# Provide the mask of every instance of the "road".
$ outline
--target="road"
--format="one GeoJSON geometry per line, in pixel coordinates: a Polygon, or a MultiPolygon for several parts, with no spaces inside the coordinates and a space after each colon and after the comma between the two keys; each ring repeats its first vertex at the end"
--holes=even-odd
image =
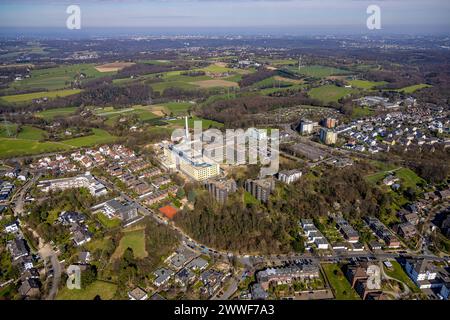
{"type": "Polygon", "coordinates": [[[11,200],[11,203],[15,203],[13,210],[15,215],[19,216],[23,214],[24,204],[25,203],[24,198],[29,190],[37,181],[40,177],[42,173],[38,172],[34,173],[33,177],[26,182],[14,195],[11,200]]]}

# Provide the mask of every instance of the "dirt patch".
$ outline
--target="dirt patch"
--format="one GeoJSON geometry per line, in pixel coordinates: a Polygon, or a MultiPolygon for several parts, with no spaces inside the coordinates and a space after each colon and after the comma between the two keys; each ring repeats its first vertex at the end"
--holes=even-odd
{"type": "Polygon", "coordinates": [[[103,73],[104,72],[114,72],[118,71],[135,64],[136,63],[130,62],[116,62],[112,63],[109,63],[101,65],[95,67],[96,70],[103,73]]]}
{"type": "Polygon", "coordinates": [[[159,117],[163,117],[170,113],[164,106],[152,106],[150,109],[150,111],[154,114],[159,117]]]}
{"type": "Polygon", "coordinates": [[[296,84],[302,84],[303,82],[303,80],[299,80],[287,78],[279,76],[275,76],[274,79],[278,81],[286,82],[296,84]]]}
{"type": "Polygon", "coordinates": [[[197,85],[201,87],[202,88],[224,87],[238,87],[238,84],[235,82],[224,80],[205,80],[201,81],[191,82],[191,84],[197,85]]]}

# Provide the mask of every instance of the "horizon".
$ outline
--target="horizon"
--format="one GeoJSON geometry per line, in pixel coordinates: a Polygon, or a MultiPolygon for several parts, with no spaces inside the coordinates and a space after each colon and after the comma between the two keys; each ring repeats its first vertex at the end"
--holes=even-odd
{"type": "Polygon", "coordinates": [[[5,36],[20,36],[24,33],[48,36],[59,35],[81,37],[88,36],[120,36],[130,32],[136,35],[173,35],[177,34],[192,35],[290,35],[297,36],[310,35],[360,35],[364,34],[403,35],[443,35],[450,34],[450,23],[448,19],[450,12],[450,2],[442,0],[433,0],[426,3],[415,0],[358,1],[354,0],[344,0],[339,3],[329,0],[319,2],[307,0],[262,0],[247,0],[239,2],[235,0],[171,0],[163,1],[155,0],[133,1],[110,0],[89,2],[82,0],[77,3],[81,9],[81,30],[70,30],[66,28],[66,21],[69,15],[65,11],[72,1],[60,0],[34,1],[25,0],[13,1],[0,1],[0,34],[5,36]],[[373,4],[380,6],[382,26],[380,30],[369,30],[366,25],[366,21],[369,16],[366,11],[367,7],[373,4]]]}

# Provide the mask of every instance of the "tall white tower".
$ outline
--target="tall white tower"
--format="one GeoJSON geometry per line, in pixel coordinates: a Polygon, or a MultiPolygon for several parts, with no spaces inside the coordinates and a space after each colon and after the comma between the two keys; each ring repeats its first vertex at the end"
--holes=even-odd
{"type": "Polygon", "coordinates": [[[189,117],[185,116],[185,135],[186,139],[189,139],[189,135],[188,122],[188,118],[189,117]]]}

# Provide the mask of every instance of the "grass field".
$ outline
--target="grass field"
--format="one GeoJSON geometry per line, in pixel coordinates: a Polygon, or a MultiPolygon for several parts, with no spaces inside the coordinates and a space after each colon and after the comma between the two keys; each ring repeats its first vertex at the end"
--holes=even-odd
{"type": "Polygon", "coordinates": [[[8,138],[13,137],[15,136],[18,125],[13,123],[5,122],[7,123],[1,122],[0,125],[0,138],[8,138]]]}
{"type": "Polygon", "coordinates": [[[149,106],[133,106],[135,107],[120,109],[116,109],[109,107],[98,109],[95,110],[96,115],[107,118],[106,125],[114,125],[117,119],[124,115],[128,115],[135,114],[141,121],[145,121],[153,119],[160,117],[152,111],[153,107],[149,106]]]}
{"type": "Polygon", "coordinates": [[[110,143],[115,141],[116,137],[113,136],[106,131],[101,129],[92,129],[93,133],[92,135],[61,141],[65,144],[74,147],[82,147],[91,146],[99,144],[110,143]]]}
{"type": "Polygon", "coordinates": [[[354,107],[351,115],[353,119],[361,118],[365,117],[369,117],[375,114],[374,110],[364,107],[354,107]]]}
{"type": "Polygon", "coordinates": [[[117,285],[115,284],[103,281],[97,280],[91,284],[86,288],[78,290],[76,289],[71,290],[64,286],[58,293],[56,299],[59,300],[93,300],[98,294],[102,300],[111,300],[114,296],[117,289],[117,285]]]}
{"type": "Polygon", "coordinates": [[[350,72],[348,71],[332,67],[323,66],[317,65],[310,65],[312,66],[308,66],[302,67],[299,71],[298,67],[289,67],[288,69],[293,72],[299,74],[312,77],[319,78],[323,78],[334,75],[349,74],[350,72]]]}
{"type": "Polygon", "coordinates": [[[416,84],[418,85],[414,85],[406,87],[399,89],[394,90],[398,92],[403,92],[407,94],[409,94],[413,93],[418,90],[425,88],[431,87],[431,85],[425,84],[416,84]]]}
{"type": "Polygon", "coordinates": [[[91,146],[104,143],[110,143],[115,141],[116,137],[101,129],[93,129],[93,134],[88,136],[55,142],[49,141],[42,142],[38,141],[45,133],[44,131],[33,127],[25,126],[23,131],[19,133],[17,138],[0,138],[0,158],[19,156],[31,155],[43,153],[48,153],[52,152],[69,150],[73,148],[91,146]]]}
{"type": "Polygon", "coordinates": [[[156,91],[162,93],[165,89],[172,88],[176,88],[188,90],[198,88],[198,86],[192,84],[187,82],[179,81],[164,81],[166,82],[161,82],[155,83],[150,85],[154,91],[156,91]]]}
{"type": "Polygon", "coordinates": [[[205,88],[228,87],[238,87],[238,84],[235,82],[224,80],[217,79],[215,80],[204,80],[192,82],[189,83],[199,86],[201,88],[205,88]]]}
{"type": "Polygon", "coordinates": [[[120,241],[119,245],[111,258],[120,258],[127,248],[131,248],[133,251],[135,257],[140,259],[145,258],[148,254],[145,247],[145,229],[137,229],[139,230],[127,231],[123,231],[123,236],[120,241]]]}
{"type": "Polygon", "coordinates": [[[14,89],[39,89],[56,90],[69,87],[71,82],[81,73],[85,74],[87,79],[92,79],[114,74],[114,72],[103,73],[96,70],[94,64],[77,64],[73,65],[61,66],[52,68],[32,70],[31,77],[20,81],[14,82],[10,87],[14,89]]]}
{"type": "Polygon", "coordinates": [[[40,140],[45,138],[47,134],[44,130],[30,126],[23,126],[20,131],[17,135],[18,140],[19,139],[36,140],[40,140]]]}
{"type": "Polygon", "coordinates": [[[408,276],[403,269],[400,264],[396,261],[391,261],[393,268],[389,269],[383,266],[385,271],[387,275],[400,281],[404,283],[415,293],[420,293],[421,291],[408,276]]]}
{"type": "Polygon", "coordinates": [[[396,177],[400,178],[400,183],[406,188],[410,187],[414,187],[418,184],[426,182],[421,178],[413,171],[407,168],[397,168],[393,170],[391,170],[378,172],[374,174],[370,175],[366,177],[367,181],[373,183],[377,183],[384,179],[385,176],[392,172],[393,172],[396,177]]]}
{"type": "Polygon", "coordinates": [[[43,111],[42,111],[35,113],[35,116],[38,117],[42,118],[46,120],[52,120],[57,117],[62,117],[71,115],[75,113],[77,109],[77,107],[68,107],[64,108],[51,109],[43,111]]]}
{"type": "Polygon", "coordinates": [[[350,88],[340,87],[333,85],[325,85],[320,87],[314,88],[309,91],[309,95],[311,98],[319,100],[324,102],[325,103],[336,102],[340,99],[351,93],[352,93],[353,89],[350,88]]]}
{"type": "Polygon", "coordinates": [[[188,102],[168,102],[170,103],[165,103],[160,105],[167,109],[168,113],[172,112],[173,114],[177,115],[182,114],[186,114],[190,107],[194,105],[188,102]]]}
{"type": "Polygon", "coordinates": [[[322,266],[328,280],[333,290],[334,295],[337,300],[360,300],[360,298],[354,290],[340,269],[338,265],[334,264],[323,264],[322,266]]]}
{"type": "Polygon", "coordinates": [[[60,90],[45,92],[39,92],[24,94],[12,95],[0,97],[0,100],[2,100],[8,103],[19,103],[23,102],[32,101],[33,99],[37,99],[46,97],[50,99],[59,97],[63,97],[73,95],[78,93],[82,91],[79,89],[67,89],[65,90],[60,90]]]}
{"type": "Polygon", "coordinates": [[[354,87],[367,90],[373,89],[374,87],[386,84],[388,83],[384,81],[375,82],[373,81],[361,80],[352,80],[347,82],[354,87]]]}
{"type": "Polygon", "coordinates": [[[0,158],[4,158],[18,156],[31,155],[36,154],[53,152],[60,151],[68,150],[72,147],[62,143],[50,142],[41,142],[34,140],[16,139],[4,138],[0,138],[0,158]]]}

